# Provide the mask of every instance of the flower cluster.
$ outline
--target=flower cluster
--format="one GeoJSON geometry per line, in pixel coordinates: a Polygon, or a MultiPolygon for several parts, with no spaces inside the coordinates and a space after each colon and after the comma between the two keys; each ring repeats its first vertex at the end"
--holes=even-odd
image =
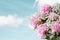
{"type": "Polygon", "coordinates": [[[60,37],[60,4],[58,3],[52,5],[46,4],[41,7],[40,13],[39,11],[38,15],[32,16],[31,21],[32,26],[33,24],[34,29],[36,29],[40,38],[44,38],[49,39],[50,37],[51,40],[55,37],[60,37]]]}

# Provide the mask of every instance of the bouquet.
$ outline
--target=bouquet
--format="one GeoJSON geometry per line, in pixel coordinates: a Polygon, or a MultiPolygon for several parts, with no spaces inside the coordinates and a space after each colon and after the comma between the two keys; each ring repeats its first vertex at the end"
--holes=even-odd
{"type": "Polygon", "coordinates": [[[34,27],[34,30],[36,30],[38,34],[39,37],[43,39],[52,40],[60,40],[60,4],[58,3],[56,3],[52,5],[46,4],[42,6],[39,12],[31,17],[31,21],[30,21],[32,26],[34,27]]]}

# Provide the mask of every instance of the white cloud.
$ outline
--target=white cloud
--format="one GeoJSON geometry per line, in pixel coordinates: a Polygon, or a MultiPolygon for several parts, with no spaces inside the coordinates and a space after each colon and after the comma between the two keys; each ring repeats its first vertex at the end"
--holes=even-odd
{"type": "Polygon", "coordinates": [[[38,0],[39,5],[47,4],[51,4],[51,5],[55,3],[60,3],[60,0],[38,0]]]}
{"type": "Polygon", "coordinates": [[[32,8],[35,8],[38,1],[39,0],[35,0],[35,1],[32,8]]]}
{"type": "Polygon", "coordinates": [[[15,15],[10,15],[6,16],[0,16],[0,26],[6,26],[4,25],[11,26],[18,26],[22,24],[23,22],[23,18],[18,17],[15,15]]]}
{"type": "MultiPolygon", "coordinates": [[[[25,26],[31,29],[34,29],[33,25],[32,27],[30,20],[31,22],[30,17],[31,19],[31,14],[30,16],[25,18],[26,22],[25,23],[27,24],[24,24],[25,26]]],[[[33,14],[33,16],[34,16],[34,15],[33,14]]]]}
{"type": "Polygon", "coordinates": [[[28,27],[32,29],[34,29],[34,27],[30,24],[28,24],[28,27]]]}

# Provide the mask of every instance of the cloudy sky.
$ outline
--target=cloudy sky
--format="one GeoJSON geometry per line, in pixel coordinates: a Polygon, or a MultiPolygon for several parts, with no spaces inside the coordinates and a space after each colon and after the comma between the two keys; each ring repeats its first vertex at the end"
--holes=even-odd
{"type": "Polygon", "coordinates": [[[32,29],[31,28],[29,25],[29,16],[30,16],[35,12],[37,11],[37,7],[35,7],[35,3],[36,5],[35,0],[0,0],[0,40],[39,40],[41,39],[37,37],[37,35],[36,31],[35,31],[32,29]]]}
{"type": "Polygon", "coordinates": [[[37,1],[39,2],[39,6],[41,4],[48,3],[50,3],[48,4],[55,2],[60,2],[59,0],[57,1],[54,0],[53,1],[52,1],[52,0],[48,0],[48,2],[46,0],[42,1],[44,0],[38,1],[40,0],[0,0],[0,40],[43,40],[39,38],[38,39],[36,31],[34,31],[29,23],[29,17],[33,14],[38,11],[37,4],[36,5],[37,1]],[[40,3],[40,2],[41,2],[42,3],[40,3]]]}

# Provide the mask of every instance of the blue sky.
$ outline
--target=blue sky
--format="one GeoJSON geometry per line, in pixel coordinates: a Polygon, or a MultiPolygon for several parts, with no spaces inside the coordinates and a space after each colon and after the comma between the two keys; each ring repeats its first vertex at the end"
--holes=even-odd
{"type": "MultiPolygon", "coordinates": [[[[33,30],[33,29],[31,29],[31,26],[29,25],[29,18],[31,15],[34,14],[35,12],[38,12],[38,8],[37,5],[35,5],[37,0],[35,1],[35,0],[0,0],[0,40],[43,40],[38,37],[37,37],[37,34],[36,31],[33,30]]],[[[58,2],[60,3],[60,1],[58,0],[56,1],[56,0],[48,0],[48,2],[46,0],[39,0],[38,2],[39,2],[39,6],[40,4],[43,5],[43,4],[48,3],[48,4],[53,4],[53,3],[58,2]],[[53,1],[54,1],[54,2],[53,1]]],[[[40,6],[39,7],[40,7],[40,6]]]]}
{"type": "Polygon", "coordinates": [[[35,0],[0,0],[0,40],[41,40],[41,39],[37,37],[37,35],[36,31],[35,31],[32,29],[28,27],[28,23],[29,19],[28,17],[32,14],[37,11],[37,7],[33,8],[35,7],[33,7],[35,0]]]}

